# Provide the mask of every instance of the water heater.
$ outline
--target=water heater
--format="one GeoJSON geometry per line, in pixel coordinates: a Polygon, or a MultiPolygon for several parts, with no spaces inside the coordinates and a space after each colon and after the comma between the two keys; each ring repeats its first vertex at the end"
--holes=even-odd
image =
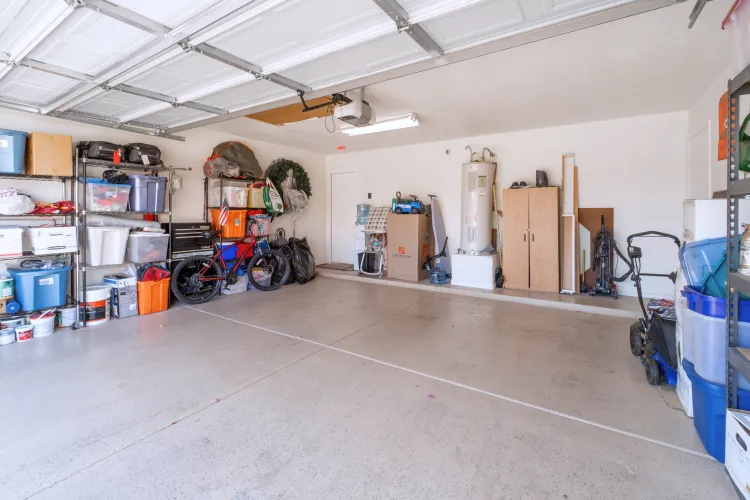
{"type": "Polygon", "coordinates": [[[493,185],[496,167],[496,163],[487,161],[473,161],[462,165],[462,200],[460,253],[477,255],[491,245],[491,225],[493,189],[493,185]]]}

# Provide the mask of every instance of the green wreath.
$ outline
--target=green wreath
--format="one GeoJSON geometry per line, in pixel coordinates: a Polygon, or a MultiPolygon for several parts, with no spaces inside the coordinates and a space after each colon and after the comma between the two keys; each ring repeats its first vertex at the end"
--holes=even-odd
{"type": "Polygon", "coordinates": [[[296,183],[297,189],[306,193],[309,198],[311,195],[311,190],[310,181],[308,175],[303,167],[297,163],[287,159],[281,158],[276,160],[266,169],[265,176],[271,180],[282,198],[284,197],[283,190],[281,186],[282,182],[287,179],[287,173],[290,168],[293,170],[294,179],[296,183]]]}

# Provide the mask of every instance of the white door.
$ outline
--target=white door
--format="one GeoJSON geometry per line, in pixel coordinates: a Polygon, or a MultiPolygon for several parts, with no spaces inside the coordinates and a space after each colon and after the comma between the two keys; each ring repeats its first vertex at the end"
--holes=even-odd
{"type": "Polygon", "coordinates": [[[712,195],[711,163],[710,158],[709,128],[706,126],[690,138],[689,149],[689,168],[688,199],[710,199],[712,195]]]}
{"type": "Polygon", "coordinates": [[[331,174],[331,262],[354,264],[355,258],[355,239],[356,205],[361,203],[359,190],[358,173],[354,172],[331,174]]]}

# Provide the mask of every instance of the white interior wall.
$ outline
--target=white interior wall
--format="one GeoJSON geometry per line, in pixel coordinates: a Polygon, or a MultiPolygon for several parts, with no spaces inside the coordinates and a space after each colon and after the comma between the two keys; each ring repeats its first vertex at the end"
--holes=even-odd
{"type": "MultiPolygon", "coordinates": [[[[615,236],[619,247],[626,253],[626,238],[629,234],[649,230],[658,230],[680,236],[682,231],[682,202],[686,195],[688,112],[670,113],[452,140],[330,156],[326,157],[329,188],[331,173],[359,171],[360,203],[389,204],[396,191],[416,195],[428,202],[427,194],[438,195],[444,215],[451,250],[456,251],[460,237],[461,164],[469,157],[463,148],[469,144],[476,152],[487,146],[497,155],[499,163],[497,183],[501,189],[509,187],[513,181],[525,181],[533,185],[536,169],[546,170],[551,185],[561,185],[561,154],[575,152],[579,171],[579,207],[614,207],[615,236]]],[[[641,241],[644,253],[643,272],[670,272],[678,266],[677,249],[665,240],[641,241]]],[[[648,296],[673,296],[672,283],[663,278],[644,278],[644,293],[648,296]]],[[[620,287],[622,295],[635,295],[635,290],[629,282],[620,287]]],[[[330,197],[328,203],[328,255],[330,255],[330,197]]]]}
{"type": "MultiPolygon", "coordinates": [[[[99,140],[122,144],[137,142],[152,144],[160,148],[165,163],[174,167],[192,167],[192,171],[181,171],[175,172],[183,178],[183,188],[174,195],[173,219],[186,221],[203,220],[203,199],[204,195],[202,166],[214,146],[224,141],[235,140],[245,143],[253,150],[262,168],[266,169],[275,158],[283,157],[296,161],[306,169],[311,181],[312,196],[310,205],[297,222],[296,233],[298,237],[307,236],[317,261],[325,254],[325,226],[323,222],[326,208],[325,199],[326,191],[325,160],[323,155],[233,135],[208,128],[186,131],[183,142],[83,124],[55,118],[38,116],[26,113],[2,110],[0,114],[0,128],[31,132],[35,131],[73,136],[73,144],[83,140],[99,140]]],[[[60,201],[60,183],[32,181],[17,181],[0,179],[0,188],[16,186],[36,200],[60,201]]],[[[44,219],[0,219],[0,225],[37,225],[44,219]]],[[[292,235],[292,223],[289,215],[284,215],[274,222],[273,229],[284,227],[288,237],[292,235]]],[[[97,168],[91,176],[100,177],[102,170],[97,168]]],[[[0,262],[0,272],[3,266],[4,262],[0,262]]]]}

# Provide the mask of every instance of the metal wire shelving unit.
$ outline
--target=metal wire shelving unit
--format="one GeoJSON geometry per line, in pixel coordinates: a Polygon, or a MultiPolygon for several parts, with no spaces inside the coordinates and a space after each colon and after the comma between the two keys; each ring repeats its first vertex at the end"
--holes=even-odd
{"type": "MultiPolygon", "coordinates": [[[[133,264],[128,262],[116,265],[107,265],[95,266],[87,264],[88,231],[86,229],[88,225],[87,215],[153,215],[155,220],[159,221],[158,215],[167,215],[169,227],[172,227],[172,210],[173,204],[171,187],[173,170],[172,166],[158,165],[149,165],[129,163],[117,163],[110,161],[88,158],[85,154],[81,155],[76,147],[75,162],[75,176],[79,181],[77,185],[78,189],[83,189],[83,194],[79,193],[80,199],[84,200],[79,210],[76,222],[78,229],[80,251],[75,256],[76,263],[77,285],[83,296],[78,298],[81,309],[79,313],[79,327],[85,327],[87,322],[84,310],[86,299],[87,275],[88,270],[124,267],[133,264]],[[166,202],[167,210],[163,212],[119,211],[89,211],[86,206],[86,191],[88,167],[108,168],[126,171],[139,172],[143,174],[156,175],[166,172],[167,182],[167,197],[166,202]]],[[[168,241],[166,260],[156,261],[151,263],[164,262],[169,269],[172,258],[171,237],[168,241]]],[[[138,263],[133,265],[142,265],[145,263],[138,263]]]]}
{"type": "MultiPolygon", "coordinates": [[[[42,214],[35,213],[12,215],[0,215],[0,220],[49,219],[62,220],[63,224],[77,225],[78,205],[78,178],[74,176],[58,176],[23,174],[0,173],[0,179],[27,182],[61,182],[60,201],[72,201],[75,209],[69,212],[42,214]]],[[[19,256],[1,257],[0,261],[5,262],[17,261],[36,258],[64,258],[71,261],[71,265],[75,266],[75,259],[73,258],[77,251],[61,253],[35,254],[31,252],[25,252],[19,256]]],[[[73,270],[70,291],[66,291],[66,306],[74,305],[77,298],[76,277],[77,273],[73,270]]],[[[0,314],[0,319],[20,314],[21,312],[14,314],[0,314]]],[[[25,315],[43,310],[23,312],[25,315]]]]}

